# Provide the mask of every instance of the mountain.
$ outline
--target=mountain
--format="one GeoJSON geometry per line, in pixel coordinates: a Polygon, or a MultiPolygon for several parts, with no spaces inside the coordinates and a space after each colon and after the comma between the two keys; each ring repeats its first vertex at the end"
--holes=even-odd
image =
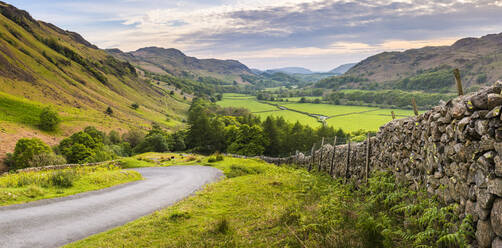
{"type": "Polygon", "coordinates": [[[350,64],[345,64],[341,65],[334,69],[328,72],[334,74],[338,74],[340,75],[345,73],[350,69],[356,65],[358,63],[348,63],[350,64]]]}
{"type": "Polygon", "coordinates": [[[280,72],[288,74],[310,74],[315,73],[310,70],[302,67],[287,67],[283,68],[273,69],[267,70],[267,72],[272,73],[276,72],[280,72]]]}
{"type": "Polygon", "coordinates": [[[93,125],[105,130],[118,129],[124,131],[132,127],[145,128],[154,121],[165,127],[174,128],[181,125],[189,103],[168,94],[168,92],[142,78],[131,64],[117,59],[87,41],[77,33],[63,30],[51,24],[33,19],[28,12],[20,10],[4,2],[0,3],[0,157],[13,150],[16,140],[22,137],[38,137],[52,145],[62,138],[87,125],[93,125]],[[63,121],[59,131],[55,133],[41,132],[38,128],[38,117],[45,106],[50,106],[59,112],[63,121]],[[136,111],[129,106],[135,102],[141,107],[136,111]],[[112,116],[104,113],[109,106],[113,111],[112,116]]]}
{"type": "Polygon", "coordinates": [[[107,50],[108,53],[119,59],[127,61],[134,65],[151,72],[159,74],[169,74],[175,76],[197,79],[201,77],[209,77],[218,79],[230,83],[236,82],[239,83],[246,83],[240,75],[252,75],[253,73],[248,67],[238,61],[234,60],[202,59],[187,56],[179,50],[172,48],[167,49],[156,47],[148,47],[129,52],[123,52],[118,49],[111,49],[107,50]]]}
{"type": "Polygon", "coordinates": [[[417,89],[432,90],[443,88],[454,88],[454,81],[452,71],[455,68],[460,69],[464,87],[468,87],[480,85],[502,79],[502,33],[498,34],[491,34],[478,38],[468,38],[460,39],[450,46],[426,47],[418,49],[413,49],[402,52],[385,52],[368,58],[362,61],[349,70],[345,75],[355,79],[385,85],[394,85],[394,87],[413,90],[417,89]]]}

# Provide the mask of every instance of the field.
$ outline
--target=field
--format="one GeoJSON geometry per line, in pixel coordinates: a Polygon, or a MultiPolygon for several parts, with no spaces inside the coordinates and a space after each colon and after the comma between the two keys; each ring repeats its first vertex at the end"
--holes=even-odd
{"type": "MultiPolygon", "coordinates": [[[[369,131],[377,131],[379,127],[392,120],[391,111],[394,111],[397,118],[402,118],[413,115],[413,111],[409,110],[393,109],[383,109],[374,107],[334,105],[326,104],[300,103],[296,102],[301,98],[288,98],[289,102],[268,102],[272,104],[277,104],[292,110],[296,110],[312,114],[317,114],[329,117],[327,124],[336,128],[341,128],[346,131],[356,131],[361,129],[369,131]]],[[[252,96],[241,94],[224,94],[222,101],[216,103],[223,107],[239,107],[248,108],[250,111],[263,119],[269,116],[282,116],[286,121],[293,122],[299,121],[303,124],[309,125],[313,127],[317,127],[321,125],[319,121],[310,116],[289,110],[282,110],[274,106],[259,102],[252,96]]]]}

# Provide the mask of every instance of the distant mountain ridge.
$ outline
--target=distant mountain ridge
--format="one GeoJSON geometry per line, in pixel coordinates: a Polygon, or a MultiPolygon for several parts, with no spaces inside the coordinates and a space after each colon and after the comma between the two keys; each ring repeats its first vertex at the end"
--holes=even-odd
{"type": "Polygon", "coordinates": [[[370,57],[360,62],[349,70],[345,75],[359,78],[366,79],[370,82],[385,84],[398,82],[411,89],[420,88],[418,85],[412,85],[413,82],[419,82],[435,80],[443,82],[447,80],[446,86],[453,87],[453,78],[451,71],[455,68],[459,68],[461,72],[463,82],[466,87],[485,84],[491,82],[502,79],[502,33],[497,34],[491,34],[478,38],[467,38],[461,39],[449,46],[426,47],[418,49],[413,49],[402,52],[385,52],[370,57]]]}
{"type": "Polygon", "coordinates": [[[129,62],[144,69],[155,73],[164,74],[166,73],[175,76],[196,78],[199,77],[212,77],[231,82],[235,81],[239,83],[245,83],[240,75],[252,75],[253,73],[247,66],[235,60],[204,59],[200,59],[188,56],[179,50],[173,48],[148,47],[129,52],[123,52],[118,49],[111,49],[105,50],[110,54],[118,58],[129,62]]]}
{"type": "Polygon", "coordinates": [[[286,67],[284,68],[270,69],[266,72],[272,73],[276,72],[280,72],[288,74],[313,74],[314,72],[306,68],[300,67],[286,67]]]}
{"type": "Polygon", "coordinates": [[[345,73],[357,64],[358,63],[347,63],[349,64],[345,64],[341,65],[334,69],[328,72],[331,73],[336,74],[340,74],[340,75],[345,73]]]}

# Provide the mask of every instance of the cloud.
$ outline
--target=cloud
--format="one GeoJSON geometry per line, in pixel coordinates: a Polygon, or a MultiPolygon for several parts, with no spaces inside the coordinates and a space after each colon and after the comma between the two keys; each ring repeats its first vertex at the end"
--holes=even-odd
{"type": "Polygon", "coordinates": [[[216,0],[163,1],[157,0],[66,1],[56,0],[63,6],[58,8],[75,10],[71,18],[87,18],[88,24],[83,26],[75,21],[78,32],[82,31],[85,37],[103,48],[118,47],[124,50],[134,50],[141,47],[153,45],[183,49],[187,54],[196,56],[239,59],[255,67],[266,68],[280,60],[286,66],[301,66],[303,61],[313,69],[328,69],[344,62],[353,62],[380,51],[409,49],[429,45],[446,45],[458,38],[502,32],[502,1],[484,0],[285,0],[216,0]],[[115,25],[102,27],[104,22],[115,25]],[[90,15],[93,21],[88,22],[90,15]]]}

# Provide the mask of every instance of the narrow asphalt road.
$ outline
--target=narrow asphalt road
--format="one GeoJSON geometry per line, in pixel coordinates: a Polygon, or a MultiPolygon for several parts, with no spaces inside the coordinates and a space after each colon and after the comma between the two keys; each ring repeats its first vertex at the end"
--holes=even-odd
{"type": "Polygon", "coordinates": [[[188,196],[202,187],[206,184],[216,181],[223,175],[221,171],[213,167],[193,166],[174,166],[170,167],[141,168],[135,170],[141,173],[145,180],[140,181],[96,191],[84,193],[62,198],[43,200],[31,203],[4,207],[0,207],[0,247],[10,248],[25,247],[58,247],[110,229],[119,226],[172,204],[188,196]]]}

